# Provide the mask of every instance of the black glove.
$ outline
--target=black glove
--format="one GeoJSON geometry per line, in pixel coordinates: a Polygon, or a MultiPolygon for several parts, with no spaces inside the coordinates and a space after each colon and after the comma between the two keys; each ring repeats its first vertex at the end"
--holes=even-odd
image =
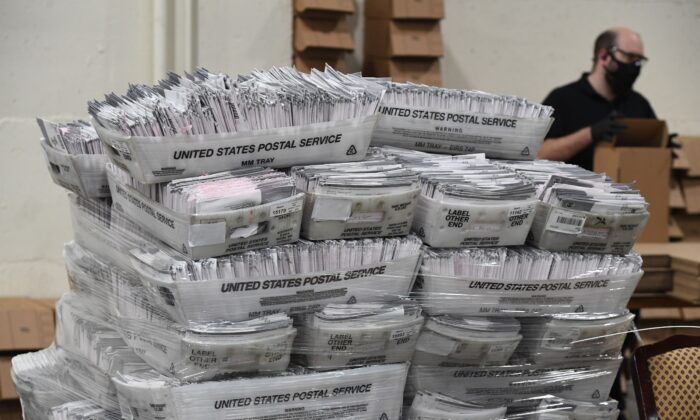
{"type": "Polygon", "coordinates": [[[621,115],[614,111],[602,119],[591,126],[591,134],[593,142],[597,142],[602,139],[609,139],[613,137],[617,134],[627,129],[627,125],[620,121],[621,115]]]}

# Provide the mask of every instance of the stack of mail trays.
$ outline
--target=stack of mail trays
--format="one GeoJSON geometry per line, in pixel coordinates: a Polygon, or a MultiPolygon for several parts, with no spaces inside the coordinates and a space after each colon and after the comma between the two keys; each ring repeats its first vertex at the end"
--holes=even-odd
{"type": "Polygon", "coordinates": [[[620,363],[620,349],[634,318],[625,308],[641,274],[641,258],[630,251],[648,216],[644,199],[631,187],[567,164],[532,160],[551,123],[551,108],[513,97],[390,82],[327,70],[304,74],[290,68],[275,68],[234,78],[202,69],[183,76],[172,74],[155,86],[131,85],[125,95],[112,94],[88,104],[92,120],[61,124],[39,120],[48,167],[55,182],[69,189],[74,239],[63,247],[70,288],[57,304],[57,333],[53,347],[13,358],[13,373],[27,419],[386,419],[617,418],[617,403],[608,396],[620,363]],[[449,115],[449,124],[437,130],[420,126],[428,119],[431,125],[449,115]],[[414,135],[423,138],[423,148],[405,141],[414,135]],[[393,112],[404,121],[381,120],[393,112]],[[425,153],[426,147],[455,155],[425,153]]]}

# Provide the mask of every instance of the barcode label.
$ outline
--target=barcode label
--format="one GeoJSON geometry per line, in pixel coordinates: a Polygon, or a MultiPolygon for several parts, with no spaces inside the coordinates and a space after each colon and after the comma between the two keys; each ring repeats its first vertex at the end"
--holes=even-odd
{"type": "Polygon", "coordinates": [[[580,226],[583,224],[584,220],[576,218],[560,216],[558,217],[557,218],[557,223],[559,223],[571,225],[576,226],[580,226]]]}
{"type": "Polygon", "coordinates": [[[586,219],[585,215],[560,209],[553,209],[550,214],[546,226],[546,230],[568,234],[579,234],[582,232],[586,219]]]}

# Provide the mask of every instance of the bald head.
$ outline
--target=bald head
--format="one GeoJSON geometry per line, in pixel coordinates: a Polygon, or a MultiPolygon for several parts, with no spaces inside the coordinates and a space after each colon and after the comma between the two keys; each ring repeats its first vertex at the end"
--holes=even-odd
{"type": "Polygon", "coordinates": [[[605,31],[598,36],[594,44],[594,67],[606,59],[611,48],[616,47],[626,52],[640,56],[644,56],[644,50],[642,41],[640,35],[629,28],[623,27],[614,27],[605,31]]]}

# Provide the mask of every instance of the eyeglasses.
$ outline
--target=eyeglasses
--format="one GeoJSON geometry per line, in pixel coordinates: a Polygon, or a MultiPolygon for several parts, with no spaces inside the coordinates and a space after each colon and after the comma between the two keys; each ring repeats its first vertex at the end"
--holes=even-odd
{"type": "Polygon", "coordinates": [[[649,60],[648,58],[640,54],[633,53],[625,51],[618,47],[614,46],[609,49],[609,52],[614,55],[615,52],[619,52],[624,58],[625,62],[633,64],[639,67],[643,67],[649,60]]]}

